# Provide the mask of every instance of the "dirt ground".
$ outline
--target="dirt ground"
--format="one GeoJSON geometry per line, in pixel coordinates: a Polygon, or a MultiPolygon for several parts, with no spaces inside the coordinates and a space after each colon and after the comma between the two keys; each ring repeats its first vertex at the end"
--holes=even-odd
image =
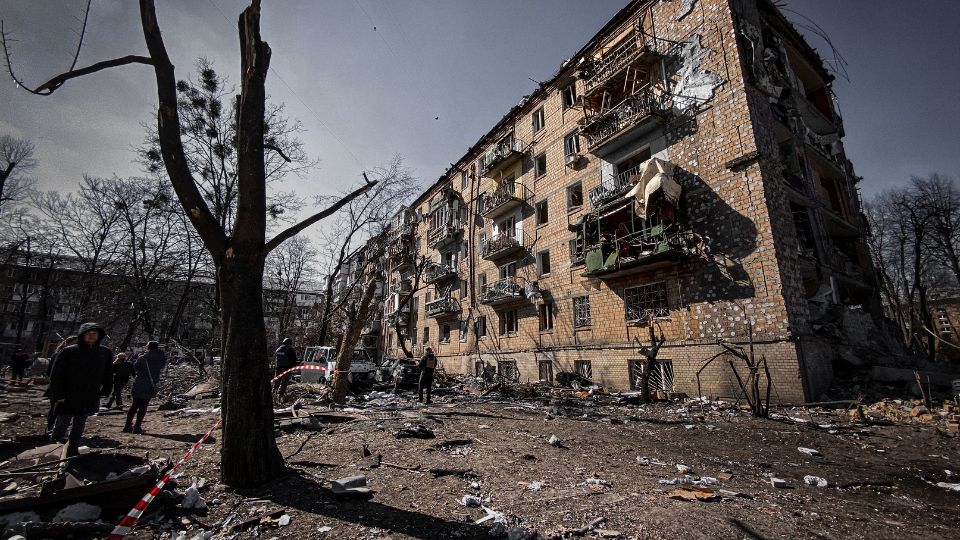
{"type": "MultiPolygon", "coordinates": [[[[713,403],[665,403],[643,406],[616,404],[614,397],[506,399],[494,394],[483,398],[455,390],[422,407],[407,395],[375,400],[372,406],[355,405],[331,415],[327,405],[313,405],[308,398],[300,412],[321,414],[319,424],[279,430],[278,443],[290,472],[264,488],[236,492],[218,484],[218,432],[183,466],[175,490],[182,493],[194,477],[207,480],[200,492],[209,509],[203,516],[157,503],[130,537],[134,538],[192,538],[205,532],[221,538],[490,538],[494,536],[521,538],[572,536],[592,521],[597,525],[583,537],[691,539],[735,538],[846,539],[960,538],[960,494],[933,484],[960,481],[959,438],[929,423],[852,423],[845,409],[775,409],[775,419],[755,419],[742,410],[713,403]],[[669,496],[679,486],[667,484],[679,476],[677,463],[690,467],[688,480],[706,477],[715,500],[678,500],[669,496]],[[363,474],[374,493],[368,498],[340,499],[329,490],[329,480],[363,474]],[[433,429],[435,439],[395,438],[407,424],[433,429]],[[231,532],[237,523],[270,512],[274,517],[247,531],[231,532]],[[806,485],[806,474],[827,479],[829,488],[806,485]],[[451,469],[470,473],[435,476],[428,469],[451,469]],[[463,505],[469,495],[477,496],[483,508],[463,505]],[[786,487],[772,487],[770,476],[785,480],[786,487]],[[805,455],[798,447],[815,449],[820,455],[805,455]],[[285,513],[290,523],[281,527],[276,520],[285,513]],[[488,511],[496,518],[475,525],[488,511]]],[[[167,416],[152,405],[141,435],[121,433],[122,412],[106,411],[88,420],[86,444],[94,450],[177,459],[216,422],[217,412],[174,413],[167,416]]],[[[0,424],[1,450],[19,437],[43,433],[46,406],[39,386],[18,393],[0,389],[0,413],[20,412],[18,421],[0,424]]],[[[216,399],[192,400],[188,406],[197,410],[216,408],[216,399]]],[[[115,523],[120,513],[102,518],[115,523]]]]}

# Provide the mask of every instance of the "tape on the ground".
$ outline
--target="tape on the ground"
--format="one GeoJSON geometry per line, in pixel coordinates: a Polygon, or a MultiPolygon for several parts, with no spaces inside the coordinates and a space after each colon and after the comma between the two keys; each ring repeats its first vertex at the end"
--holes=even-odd
{"type": "MultiPolygon", "coordinates": [[[[176,471],[203,443],[222,423],[222,417],[216,423],[200,440],[196,442],[180,460],[171,467],[167,472],[118,524],[106,540],[121,540],[129,534],[149,505],[176,471]]],[[[300,365],[286,370],[272,379],[271,383],[292,372],[304,370],[329,371],[326,367],[315,365],[300,365]]],[[[337,373],[341,371],[333,371],[337,373]]]]}
{"type": "Polygon", "coordinates": [[[202,444],[222,423],[222,419],[218,419],[215,425],[189,449],[187,453],[176,463],[166,473],[154,486],[134,507],[119,523],[114,529],[111,534],[107,536],[107,540],[120,540],[130,533],[148,506],[159,493],[170,478],[179,468],[202,444]]]}

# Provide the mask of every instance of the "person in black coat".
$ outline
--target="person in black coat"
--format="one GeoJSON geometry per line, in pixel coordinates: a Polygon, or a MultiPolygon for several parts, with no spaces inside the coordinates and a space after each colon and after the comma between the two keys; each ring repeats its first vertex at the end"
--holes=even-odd
{"type": "MultiPolygon", "coordinates": [[[[285,338],[280,346],[275,352],[276,366],[275,377],[298,364],[297,356],[292,344],[291,338],[285,338]]],[[[279,399],[283,399],[292,374],[287,374],[275,381],[273,390],[278,396],[279,399]]]]}
{"type": "Polygon", "coordinates": [[[430,405],[431,401],[432,386],[434,379],[435,370],[437,366],[437,359],[431,347],[426,347],[425,353],[421,358],[418,364],[421,370],[418,388],[419,402],[424,402],[424,391],[426,391],[426,403],[430,405]]]}
{"type": "Polygon", "coordinates": [[[79,339],[76,344],[65,348],[57,356],[51,374],[51,379],[48,391],[50,399],[55,403],[56,413],[51,439],[56,442],[63,442],[70,426],[67,450],[67,455],[76,455],[87,417],[99,410],[99,396],[106,396],[109,392],[112,380],[111,361],[113,357],[111,350],[99,345],[106,331],[96,323],[83,323],[78,332],[79,339]]]}
{"type": "Polygon", "coordinates": [[[134,373],[134,366],[132,362],[127,359],[126,353],[117,353],[116,358],[113,363],[113,391],[106,406],[109,410],[115,401],[118,408],[122,408],[122,393],[128,382],[134,373]]]}
{"type": "Polygon", "coordinates": [[[122,431],[143,434],[142,423],[146,413],[149,402],[158,392],[161,376],[166,364],[166,357],[164,352],[160,350],[158,342],[150,341],[147,345],[147,352],[138,356],[134,362],[135,377],[132,390],[132,397],[133,403],[128,412],[125,426],[122,431]]]}
{"type": "MultiPolygon", "coordinates": [[[[46,370],[46,378],[51,379],[53,367],[59,354],[66,348],[77,343],[78,336],[74,335],[70,335],[62,340],[49,360],[46,370]]],[[[49,385],[43,396],[48,398],[50,403],[49,411],[47,417],[47,426],[46,430],[48,433],[52,431],[56,416],[56,402],[50,396],[49,385]]]]}
{"type": "Polygon", "coordinates": [[[10,360],[11,374],[11,382],[16,383],[22,383],[25,372],[29,362],[29,356],[18,346],[15,351],[10,360]]]}

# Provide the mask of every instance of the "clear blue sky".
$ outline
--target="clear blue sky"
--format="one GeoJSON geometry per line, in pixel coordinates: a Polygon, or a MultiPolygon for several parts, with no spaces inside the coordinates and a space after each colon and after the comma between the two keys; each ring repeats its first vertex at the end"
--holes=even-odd
{"type": "MultiPolygon", "coordinates": [[[[289,187],[305,195],[337,192],[360,180],[360,172],[400,154],[425,184],[433,181],[509,109],[536,86],[531,80],[545,80],[622,6],[627,0],[554,1],[346,0],[331,2],[289,0],[264,3],[263,35],[273,49],[273,71],[268,78],[268,90],[275,100],[287,103],[289,115],[304,122],[306,150],[322,163],[307,179],[291,181],[289,187]]],[[[911,175],[937,171],[960,178],[960,74],[955,29],[960,27],[960,0],[785,0],[789,8],[806,15],[825,29],[846,60],[850,80],[838,79],[835,85],[847,130],[846,149],[863,181],[865,195],[904,181],[911,175]]],[[[34,140],[41,164],[37,171],[43,189],[71,189],[84,173],[102,176],[140,174],[131,150],[144,136],[140,123],[148,121],[157,101],[149,66],[128,66],[71,82],[51,97],[39,98],[16,89],[5,73],[0,73],[0,131],[34,140]]],[[[0,0],[0,16],[17,41],[13,48],[15,68],[23,78],[37,84],[70,65],[84,1],[0,0]]],[[[159,19],[179,77],[188,76],[197,56],[208,56],[222,74],[235,81],[238,66],[236,18],[244,3],[238,0],[174,0],[158,2],[159,19]]],[[[79,66],[120,55],[145,53],[135,2],[95,1],[79,66]]],[[[811,43],[823,52],[826,44],[812,36],[811,43]]]]}

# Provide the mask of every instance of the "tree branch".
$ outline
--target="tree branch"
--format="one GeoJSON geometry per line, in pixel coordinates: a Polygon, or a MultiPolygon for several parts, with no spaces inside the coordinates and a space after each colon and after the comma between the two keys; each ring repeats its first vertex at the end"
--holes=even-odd
{"type": "Polygon", "coordinates": [[[262,148],[275,151],[278,155],[288,163],[292,162],[292,160],[278,147],[272,144],[264,143],[262,148]]]}
{"type": "Polygon", "coordinates": [[[294,225],[281,232],[265,244],[264,255],[270,252],[286,240],[294,236],[311,225],[331,215],[344,206],[376,185],[378,181],[370,181],[367,177],[366,173],[363,173],[365,184],[342,198],[329,207],[294,225]]]}
{"type": "MultiPolygon", "coordinates": [[[[6,35],[2,21],[0,21],[0,37],[7,65],[7,70],[13,80],[21,87],[27,91],[36,95],[45,96],[50,95],[69,80],[110,68],[137,63],[149,65],[153,65],[153,60],[149,57],[134,55],[129,55],[119,58],[102,61],[80,69],[73,69],[73,64],[69,71],[56,76],[35,88],[31,88],[16,76],[13,70],[6,35]]],[[[75,55],[74,66],[77,57],[75,55]]],[[[77,53],[79,56],[79,45],[77,53]]]]}

